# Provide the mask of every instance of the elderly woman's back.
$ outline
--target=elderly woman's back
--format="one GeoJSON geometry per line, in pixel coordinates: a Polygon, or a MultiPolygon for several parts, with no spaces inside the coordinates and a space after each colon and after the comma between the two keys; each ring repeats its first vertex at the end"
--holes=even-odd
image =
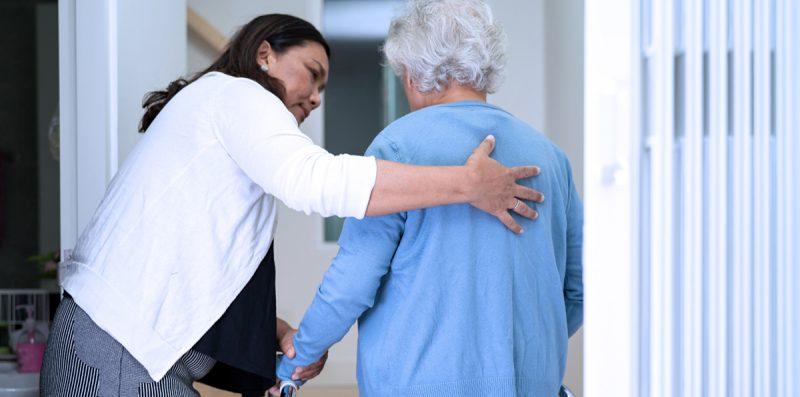
{"type": "MultiPolygon", "coordinates": [[[[359,355],[362,389],[381,391],[377,396],[394,387],[427,393],[447,389],[447,395],[481,395],[501,391],[495,395],[555,396],[563,376],[568,335],[580,326],[582,307],[581,261],[581,205],[571,181],[571,171],[563,154],[547,139],[502,110],[480,102],[460,102],[426,108],[404,118],[383,131],[370,148],[370,153],[393,160],[427,165],[455,165],[463,161],[488,130],[496,132],[498,143],[493,156],[505,165],[542,164],[543,173],[530,184],[547,195],[546,201],[536,207],[540,215],[536,222],[518,218],[526,232],[515,236],[485,215],[466,205],[453,205],[359,221],[349,220],[340,243],[342,249],[333,266],[347,273],[360,274],[387,272],[375,303],[359,320],[359,355]]],[[[347,281],[342,290],[358,288],[347,281]]],[[[322,287],[333,284],[327,278],[322,287]]]]}
{"type": "MultiPolygon", "coordinates": [[[[341,339],[357,318],[359,325],[358,379],[362,396],[407,395],[478,396],[488,395],[556,396],[565,367],[568,336],[579,328],[582,320],[582,277],[581,254],[582,206],[573,184],[570,166],[564,154],[544,136],[506,112],[481,100],[498,76],[481,74],[457,83],[451,71],[447,81],[427,91],[419,89],[426,79],[434,87],[440,77],[435,66],[411,70],[414,64],[425,64],[412,54],[432,51],[408,51],[411,41],[404,45],[397,31],[419,32],[421,22],[444,18],[434,5],[481,5],[476,0],[414,1],[404,19],[394,23],[386,54],[395,68],[402,67],[412,108],[424,107],[393,123],[377,136],[366,154],[394,161],[425,165],[460,165],[489,132],[498,138],[493,158],[508,166],[539,163],[543,174],[526,183],[547,195],[545,202],[534,205],[540,216],[535,222],[517,216],[526,233],[513,235],[487,215],[466,205],[453,205],[360,220],[348,219],[339,242],[340,249],[295,337],[296,359],[281,362],[279,376],[288,377],[295,366],[313,362],[332,344],[341,339]]],[[[465,23],[485,23],[484,9],[463,8],[465,23]]],[[[432,64],[450,63],[456,72],[470,60],[468,52],[462,59],[427,59],[432,64]]],[[[477,26],[472,31],[477,34],[490,28],[477,26]]]]}

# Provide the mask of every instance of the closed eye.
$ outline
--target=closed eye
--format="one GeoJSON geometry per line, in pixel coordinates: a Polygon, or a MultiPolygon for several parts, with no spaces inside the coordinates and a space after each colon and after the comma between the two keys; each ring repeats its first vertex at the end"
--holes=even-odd
{"type": "MultiPolygon", "coordinates": [[[[322,73],[314,68],[313,67],[309,67],[308,69],[314,82],[318,81],[322,79],[322,73]]],[[[323,84],[319,86],[319,91],[320,93],[324,91],[326,87],[323,80],[323,84]]]]}
{"type": "Polygon", "coordinates": [[[309,71],[314,82],[318,82],[321,83],[318,90],[320,93],[324,91],[326,86],[326,82],[327,78],[325,69],[319,61],[313,60],[317,67],[310,65],[306,65],[309,71]]]}
{"type": "Polygon", "coordinates": [[[322,73],[316,68],[311,66],[307,66],[308,69],[314,81],[315,81],[319,80],[322,76],[322,73]]]}

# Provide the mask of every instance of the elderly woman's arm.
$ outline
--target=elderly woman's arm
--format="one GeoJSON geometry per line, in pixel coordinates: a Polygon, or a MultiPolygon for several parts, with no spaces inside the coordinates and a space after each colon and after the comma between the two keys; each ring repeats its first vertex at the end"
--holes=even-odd
{"type": "MultiPolygon", "coordinates": [[[[294,358],[295,356],[293,341],[294,335],[297,333],[297,329],[295,329],[283,319],[277,317],[276,325],[277,343],[280,350],[287,358],[294,358]]],[[[296,369],[295,373],[298,374],[299,378],[307,380],[318,376],[324,368],[327,358],[327,352],[317,361],[310,365],[296,369]]]]}
{"type": "Polygon", "coordinates": [[[583,272],[582,264],[583,222],[583,206],[575,188],[570,170],[569,201],[567,207],[567,254],[564,287],[564,293],[568,332],[570,338],[580,328],[583,322],[583,284],[582,280],[583,272]]]}
{"type": "Polygon", "coordinates": [[[381,283],[381,279],[389,270],[390,264],[403,232],[405,217],[405,212],[378,217],[370,217],[359,220],[351,218],[347,219],[341,236],[339,240],[340,250],[327,271],[312,303],[306,312],[294,337],[295,358],[284,357],[278,365],[277,372],[279,378],[284,380],[303,378],[297,376],[297,369],[317,362],[333,344],[341,340],[361,315],[373,306],[381,283]]]}
{"type": "MultiPolygon", "coordinates": [[[[382,278],[389,270],[391,262],[404,231],[406,212],[401,212],[378,217],[369,217],[359,220],[351,218],[347,219],[338,242],[340,249],[327,271],[312,303],[306,312],[293,341],[295,356],[291,358],[283,357],[277,369],[278,377],[285,380],[297,375],[302,368],[319,360],[332,345],[342,339],[350,328],[364,312],[373,306],[382,278]]],[[[384,142],[376,139],[366,152],[381,159],[395,159],[392,152],[384,142]]]]}

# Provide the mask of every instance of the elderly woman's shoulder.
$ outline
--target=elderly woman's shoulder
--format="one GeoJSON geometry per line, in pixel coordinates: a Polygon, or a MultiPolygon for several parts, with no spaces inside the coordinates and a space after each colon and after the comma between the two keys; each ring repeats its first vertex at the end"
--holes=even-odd
{"type": "Polygon", "coordinates": [[[420,128],[427,123],[432,122],[431,118],[427,114],[426,109],[422,109],[407,114],[393,121],[385,127],[378,135],[378,136],[386,138],[390,140],[401,140],[409,134],[413,134],[420,131],[420,128]]]}
{"type": "Polygon", "coordinates": [[[409,161],[406,157],[417,151],[418,144],[422,141],[420,137],[433,133],[443,128],[438,116],[434,112],[430,112],[427,107],[405,115],[392,122],[376,135],[371,144],[367,152],[369,154],[376,154],[376,152],[390,152],[394,155],[388,159],[398,161],[409,161]]]}
{"type": "Polygon", "coordinates": [[[403,135],[409,133],[419,132],[421,127],[440,125],[447,122],[451,115],[446,113],[447,107],[437,106],[430,106],[409,113],[395,120],[385,127],[382,133],[403,135]]]}

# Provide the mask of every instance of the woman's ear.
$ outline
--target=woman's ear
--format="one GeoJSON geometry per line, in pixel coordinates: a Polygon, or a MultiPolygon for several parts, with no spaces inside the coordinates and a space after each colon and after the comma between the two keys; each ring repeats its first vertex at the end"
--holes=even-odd
{"type": "Polygon", "coordinates": [[[409,73],[405,72],[403,75],[403,83],[406,90],[414,90],[414,85],[409,73]]]}
{"type": "Polygon", "coordinates": [[[407,72],[403,74],[402,80],[404,92],[410,108],[413,112],[421,107],[421,96],[414,86],[414,82],[413,81],[407,72]]]}
{"type": "Polygon", "coordinates": [[[261,44],[258,49],[257,56],[257,62],[260,66],[264,65],[269,66],[273,56],[271,46],[265,39],[261,44]]]}

